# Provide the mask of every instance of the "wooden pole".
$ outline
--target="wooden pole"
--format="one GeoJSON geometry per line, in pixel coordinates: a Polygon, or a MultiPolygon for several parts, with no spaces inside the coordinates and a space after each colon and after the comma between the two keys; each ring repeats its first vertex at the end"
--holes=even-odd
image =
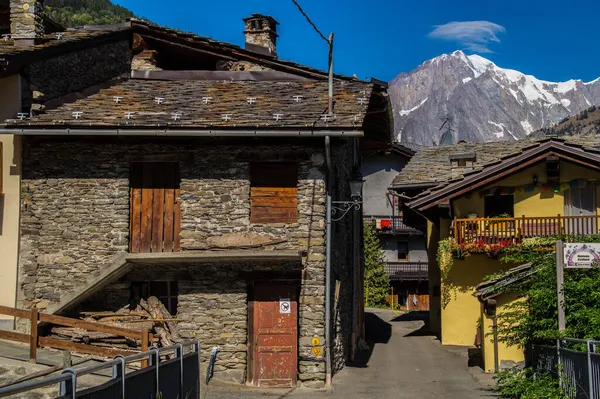
{"type": "Polygon", "coordinates": [[[557,290],[558,319],[559,332],[564,332],[566,328],[565,316],[564,301],[564,288],[563,290],[564,282],[564,246],[563,242],[559,240],[560,241],[556,241],[556,260],[557,290]]]}
{"type": "Polygon", "coordinates": [[[38,333],[38,309],[35,305],[31,310],[31,315],[30,320],[31,324],[30,343],[30,362],[35,363],[37,358],[38,333]]]}
{"type": "MultiPolygon", "coordinates": [[[[141,341],[141,351],[143,352],[147,352],[149,348],[149,334],[150,334],[148,329],[144,329],[142,330],[141,341]]],[[[148,360],[143,360],[142,363],[142,368],[148,367],[148,360]]]]}

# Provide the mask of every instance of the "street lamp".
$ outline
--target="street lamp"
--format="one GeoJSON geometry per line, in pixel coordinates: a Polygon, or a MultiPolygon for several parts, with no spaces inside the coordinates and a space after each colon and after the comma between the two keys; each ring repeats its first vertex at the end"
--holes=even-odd
{"type": "Polygon", "coordinates": [[[364,181],[360,174],[357,174],[349,181],[351,201],[332,201],[331,213],[332,217],[331,221],[338,221],[342,219],[352,210],[359,211],[363,202],[361,200],[364,181]]]}

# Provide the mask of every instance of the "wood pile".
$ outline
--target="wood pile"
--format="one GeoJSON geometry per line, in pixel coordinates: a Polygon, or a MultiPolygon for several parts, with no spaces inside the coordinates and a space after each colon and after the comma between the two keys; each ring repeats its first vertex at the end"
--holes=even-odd
{"type": "MultiPolygon", "coordinates": [[[[80,312],[82,320],[139,331],[146,329],[154,335],[151,345],[160,346],[170,346],[180,341],[177,325],[178,320],[172,316],[163,304],[155,297],[150,297],[147,301],[142,299],[135,308],[131,309],[129,305],[115,312],[110,311],[80,312]]],[[[89,331],[81,328],[61,327],[53,327],[50,331],[52,337],[72,340],[73,342],[118,349],[132,349],[141,348],[140,340],[107,333],[89,331]]]]}

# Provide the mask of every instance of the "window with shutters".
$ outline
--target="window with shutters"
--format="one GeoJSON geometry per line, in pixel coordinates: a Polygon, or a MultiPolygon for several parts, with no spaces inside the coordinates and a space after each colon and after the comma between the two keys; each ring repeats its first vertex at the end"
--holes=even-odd
{"type": "Polygon", "coordinates": [[[298,190],[297,165],[294,163],[253,163],[251,166],[251,188],[250,199],[251,203],[250,218],[250,223],[295,223],[298,219],[297,200],[298,190]]]}

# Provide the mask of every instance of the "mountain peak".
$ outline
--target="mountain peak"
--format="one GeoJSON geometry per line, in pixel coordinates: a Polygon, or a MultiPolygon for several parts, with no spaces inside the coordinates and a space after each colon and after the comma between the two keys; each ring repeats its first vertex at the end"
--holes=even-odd
{"type": "Polygon", "coordinates": [[[458,138],[470,141],[490,141],[522,138],[539,129],[550,126],[569,116],[600,103],[600,78],[587,83],[574,79],[563,82],[544,81],[516,70],[501,68],[491,61],[477,54],[466,55],[461,49],[448,54],[443,54],[428,61],[412,72],[400,74],[390,82],[390,94],[394,108],[396,134],[402,142],[430,145],[439,143],[441,135],[440,127],[445,120],[452,120],[452,129],[457,132],[458,138]]]}

